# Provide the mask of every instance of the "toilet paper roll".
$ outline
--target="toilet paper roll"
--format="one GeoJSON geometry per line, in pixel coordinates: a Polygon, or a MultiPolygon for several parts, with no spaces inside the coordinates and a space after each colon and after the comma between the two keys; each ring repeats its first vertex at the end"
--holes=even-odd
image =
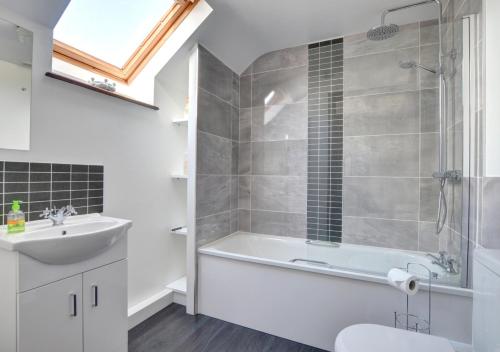
{"type": "Polygon", "coordinates": [[[389,284],[398,289],[402,292],[408,295],[414,295],[418,292],[419,286],[419,279],[415,276],[401,269],[394,268],[389,271],[387,277],[387,281],[388,279],[389,284]]]}

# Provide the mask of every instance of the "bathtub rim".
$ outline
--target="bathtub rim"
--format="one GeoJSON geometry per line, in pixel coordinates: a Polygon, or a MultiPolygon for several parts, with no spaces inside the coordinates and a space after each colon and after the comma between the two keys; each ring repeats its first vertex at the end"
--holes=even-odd
{"type": "MultiPolygon", "coordinates": [[[[232,234],[228,235],[199,247],[197,252],[201,255],[208,255],[233,260],[243,261],[262,265],[279,267],[287,269],[306,271],[318,274],[371,282],[390,286],[384,276],[358,272],[335,268],[327,268],[329,269],[302,264],[285,262],[277,260],[257,257],[222,251],[211,248],[215,245],[237,235],[247,234],[282,240],[290,239],[297,240],[301,240],[301,238],[294,237],[263,234],[239,231],[232,234]]],[[[473,289],[450,286],[433,284],[431,292],[441,293],[466,297],[473,297],[473,289]]],[[[421,282],[420,286],[426,290],[428,287],[428,283],[421,282]]]]}

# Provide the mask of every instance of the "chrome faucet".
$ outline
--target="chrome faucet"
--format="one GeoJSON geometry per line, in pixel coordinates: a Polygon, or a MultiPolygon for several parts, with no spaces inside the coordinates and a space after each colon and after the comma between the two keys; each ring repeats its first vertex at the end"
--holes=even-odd
{"type": "Polygon", "coordinates": [[[47,207],[39,216],[45,219],[49,219],[53,222],[53,226],[63,225],[66,218],[71,216],[73,215],[77,215],[77,213],[73,206],[69,205],[66,206],[59,209],[59,210],[55,208],[55,207],[49,210],[47,207]]]}
{"type": "Polygon", "coordinates": [[[453,274],[457,274],[458,272],[456,268],[456,260],[454,259],[449,255],[448,256],[446,251],[438,251],[439,257],[435,256],[434,254],[428,253],[425,255],[433,259],[432,264],[436,264],[442,268],[447,272],[453,274]]]}

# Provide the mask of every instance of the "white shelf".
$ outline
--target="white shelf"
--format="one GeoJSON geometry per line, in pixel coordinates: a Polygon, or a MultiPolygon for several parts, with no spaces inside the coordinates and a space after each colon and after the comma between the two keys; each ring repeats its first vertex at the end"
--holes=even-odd
{"type": "Polygon", "coordinates": [[[188,176],[187,175],[179,174],[173,174],[170,176],[174,179],[181,180],[187,180],[188,176]]]}
{"type": "Polygon", "coordinates": [[[172,234],[176,234],[180,235],[187,236],[187,229],[186,227],[182,227],[181,229],[175,231],[171,231],[172,234]]]}
{"type": "Polygon", "coordinates": [[[168,285],[167,284],[167,288],[171,290],[176,293],[185,294],[186,294],[187,290],[187,278],[185,277],[183,277],[175,281],[168,285]]]}
{"type": "Polygon", "coordinates": [[[186,119],[180,119],[176,120],[173,120],[172,122],[173,124],[178,126],[182,125],[186,125],[188,124],[188,120],[186,119]]]}

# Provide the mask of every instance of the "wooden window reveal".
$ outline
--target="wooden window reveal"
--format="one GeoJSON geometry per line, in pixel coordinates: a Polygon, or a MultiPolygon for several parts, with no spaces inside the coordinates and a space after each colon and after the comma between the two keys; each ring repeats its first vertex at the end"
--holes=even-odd
{"type": "Polygon", "coordinates": [[[117,67],[91,55],[59,41],[54,40],[53,47],[53,56],[59,59],[84,69],[109,78],[121,83],[128,84],[132,82],[170,36],[178,27],[194,8],[199,0],[177,0],[172,7],[162,18],[135,51],[122,68],[117,67]]]}

